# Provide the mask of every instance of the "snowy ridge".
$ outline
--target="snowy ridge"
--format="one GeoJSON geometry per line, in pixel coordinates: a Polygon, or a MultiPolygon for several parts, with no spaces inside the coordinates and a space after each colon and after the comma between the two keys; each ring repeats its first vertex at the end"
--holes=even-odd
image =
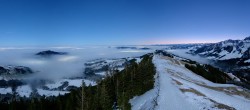
{"type": "Polygon", "coordinates": [[[226,110],[245,110],[250,108],[250,95],[249,91],[245,90],[240,87],[234,85],[228,84],[217,84],[209,81],[185,68],[184,64],[188,64],[176,59],[164,56],[155,55],[153,59],[153,63],[155,64],[157,74],[160,76],[155,78],[156,81],[154,89],[151,90],[140,96],[137,96],[130,100],[131,105],[133,110],[147,110],[151,109],[160,110],[226,110]],[[156,97],[156,102],[154,101],[156,97]],[[156,91],[159,90],[159,92],[156,91]]]}

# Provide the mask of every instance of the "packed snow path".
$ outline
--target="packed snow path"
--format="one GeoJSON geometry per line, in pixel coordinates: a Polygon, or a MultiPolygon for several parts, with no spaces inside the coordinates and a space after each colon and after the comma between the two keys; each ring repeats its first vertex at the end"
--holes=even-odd
{"type": "Polygon", "coordinates": [[[153,59],[153,62],[156,68],[155,83],[155,87],[151,90],[140,96],[135,97],[132,99],[130,101],[133,110],[143,110],[147,109],[153,110],[151,109],[160,110],[236,110],[246,110],[250,108],[250,93],[240,87],[234,85],[228,84],[218,84],[211,82],[196,74],[186,69],[184,65],[188,63],[177,60],[173,58],[155,55],[153,59]]]}

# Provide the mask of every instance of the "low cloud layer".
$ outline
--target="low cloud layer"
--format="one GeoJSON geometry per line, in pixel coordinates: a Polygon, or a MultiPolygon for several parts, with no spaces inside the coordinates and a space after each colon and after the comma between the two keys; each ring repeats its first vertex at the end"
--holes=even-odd
{"type": "Polygon", "coordinates": [[[121,50],[114,48],[106,46],[94,46],[90,47],[59,47],[37,48],[4,48],[0,49],[0,66],[5,66],[9,65],[18,66],[26,66],[31,68],[35,73],[29,77],[35,78],[48,79],[56,79],[60,78],[67,77],[81,76],[84,70],[84,64],[86,61],[95,59],[100,58],[121,58],[126,57],[139,56],[151,51],[147,50],[129,50],[131,49],[125,50],[121,50]],[[45,50],[49,50],[61,52],[67,52],[70,54],[64,55],[57,55],[49,57],[44,57],[36,55],[34,55],[38,52],[43,51],[45,50]]]}
{"type": "Polygon", "coordinates": [[[166,50],[171,53],[179,56],[185,58],[190,59],[203,64],[211,64],[214,62],[206,58],[202,57],[198,55],[194,55],[186,53],[190,50],[186,49],[178,49],[174,50],[166,50]]]}

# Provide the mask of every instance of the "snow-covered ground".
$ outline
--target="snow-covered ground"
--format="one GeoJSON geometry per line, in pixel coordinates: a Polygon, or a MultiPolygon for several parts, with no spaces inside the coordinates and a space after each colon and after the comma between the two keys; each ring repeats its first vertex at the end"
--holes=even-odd
{"type": "Polygon", "coordinates": [[[58,87],[63,85],[64,82],[68,82],[68,86],[72,86],[79,87],[82,85],[82,81],[84,81],[85,85],[88,85],[86,86],[91,85],[93,85],[91,86],[96,85],[96,82],[85,79],[62,79],[60,80],[59,80],[54,83],[46,84],[46,86],[50,89],[58,88],[58,87]]]}
{"type": "Polygon", "coordinates": [[[250,63],[250,59],[246,60],[243,62],[247,63],[250,63]]]}
{"type": "Polygon", "coordinates": [[[239,58],[242,57],[242,53],[239,53],[237,52],[235,46],[232,51],[234,52],[230,52],[230,53],[225,50],[224,50],[218,54],[221,56],[224,56],[222,57],[217,59],[222,60],[226,60],[235,58],[239,58]]]}
{"type": "Polygon", "coordinates": [[[158,77],[155,77],[156,82],[155,87],[151,90],[140,96],[137,96],[130,100],[131,105],[133,110],[147,110],[151,109],[162,110],[216,110],[220,109],[229,110],[246,110],[250,108],[250,95],[249,91],[245,90],[240,87],[234,85],[228,84],[217,84],[209,81],[185,68],[184,62],[172,58],[155,55],[153,59],[153,63],[155,64],[156,70],[158,77]]]}
{"type": "MultiPolygon", "coordinates": [[[[46,84],[45,86],[48,87],[49,90],[48,90],[41,88],[37,88],[37,91],[40,96],[44,95],[48,97],[49,96],[58,96],[59,94],[64,95],[65,93],[69,93],[69,91],[65,89],[70,86],[79,87],[81,86],[83,80],[85,82],[86,86],[92,85],[92,86],[96,85],[96,82],[94,81],[89,80],[85,79],[61,79],[59,80],[58,80],[53,83],[46,84]],[[66,82],[68,82],[68,85],[64,87],[62,91],[56,90],[61,86],[66,82]]],[[[33,91],[34,92],[31,88],[30,85],[22,85],[17,87],[16,92],[19,96],[24,97],[30,97],[30,95],[33,91]]],[[[8,94],[13,94],[11,87],[7,87],[9,88],[0,88],[0,94],[5,94],[10,93],[8,94]]]]}
{"type": "Polygon", "coordinates": [[[240,79],[231,73],[227,73],[228,76],[235,81],[239,81],[237,82],[242,81],[240,79]]]}
{"type": "Polygon", "coordinates": [[[32,90],[30,86],[28,85],[22,85],[24,86],[19,86],[16,91],[21,97],[25,97],[23,96],[28,97],[29,97],[32,92],[32,90]]]}
{"type": "Polygon", "coordinates": [[[0,94],[3,94],[12,93],[12,89],[9,87],[7,88],[0,88],[0,94]]]}
{"type": "Polygon", "coordinates": [[[39,95],[43,96],[43,95],[48,97],[49,96],[54,96],[63,95],[67,93],[69,93],[69,91],[54,91],[39,89],[37,89],[37,91],[39,95]]]}

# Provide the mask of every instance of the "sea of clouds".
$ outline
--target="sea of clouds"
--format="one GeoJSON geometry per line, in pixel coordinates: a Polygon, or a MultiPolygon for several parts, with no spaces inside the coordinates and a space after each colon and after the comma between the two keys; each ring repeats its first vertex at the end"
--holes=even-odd
{"type": "MultiPolygon", "coordinates": [[[[88,61],[102,58],[105,59],[119,58],[132,57],[137,57],[153,51],[157,49],[165,49],[165,46],[147,46],[150,50],[132,49],[117,49],[116,46],[92,46],[70,47],[55,46],[53,47],[14,47],[16,48],[10,47],[0,47],[0,66],[6,66],[10,65],[17,66],[25,66],[31,68],[35,73],[28,76],[20,77],[30,79],[57,79],[73,77],[83,76],[84,68],[84,63],[88,61]],[[42,51],[47,51],[45,50],[50,50],[58,52],[67,52],[67,55],[57,55],[49,57],[44,57],[36,55],[35,54],[42,51]]],[[[210,64],[212,62],[205,58],[195,55],[187,54],[188,49],[176,49],[174,50],[167,50],[167,51],[176,55],[196,61],[200,63],[206,64],[210,64]]],[[[136,46],[137,48],[141,48],[146,46],[136,46]]]]}
{"type": "MultiPolygon", "coordinates": [[[[72,47],[62,47],[56,46],[58,47],[28,47],[16,48],[10,47],[0,48],[0,66],[6,66],[10,65],[17,66],[26,66],[31,68],[35,73],[29,76],[28,78],[54,79],[69,77],[79,76],[83,75],[84,69],[84,63],[87,61],[102,58],[108,59],[111,58],[137,57],[152,51],[153,50],[148,50],[118,49],[114,47],[110,46],[94,46],[72,47]],[[69,54],[65,55],[57,55],[49,57],[44,57],[36,55],[35,54],[41,51],[45,51],[46,50],[50,50],[58,52],[66,52],[69,54]]],[[[24,77],[27,78],[27,76],[24,77]]]]}

